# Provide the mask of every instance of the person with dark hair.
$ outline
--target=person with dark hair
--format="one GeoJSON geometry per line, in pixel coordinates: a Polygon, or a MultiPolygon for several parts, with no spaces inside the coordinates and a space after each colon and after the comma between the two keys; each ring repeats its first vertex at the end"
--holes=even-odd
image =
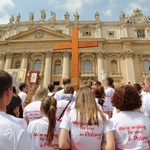
{"type": "MultiPolygon", "coordinates": [[[[114,91],[113,78],[109,77],[106,78],[106,83],[105,94],[106,98],[108,98],[110,102],[110,104],[114,93],[114,91]]],[[[112,105],[111,111],[114,111],[112,110],[114,109],[112,105]]]]}
{"type": "Polygon", "coordinates": [[[6,113],[12,115],[16,117],[19,117],[20,111],[19,113],[19,108],[21,104],[21,100],[19,96],[15,94],[13,94],[12,98],[9,104],[10,105],[7,105],[6,109],[6,113]]]}
{"type": "Polygon", "coordinates": [[[6,113],[6,106],[10,103],[12,96],[13,93],[12,88],[12,78],[10,74],[5,71],[1,70],[0,71],[0,140],[0,149],[3,150],[32,150],[32,142],[28,132],[20,126],[19,127],[18,122],[7,114],[6,113]]]}
{"type": "Polygon", "coordinates": [[[48,96],[54,96],[56,91],[55,86],[56,85],[50,84],[48,85],[48,89],[49,91],[48,96]]]}
{"type": "Polygon", "coordinates": [[[18,123],[19,124],[25,129],[26,129],[27,125],[25,121],[21,118],[19,118],[19,113],[20,115],[19,108],[21,105],[21,100],[19,96],[15,94],[14,95],[13,93],[12,98],[10,102],[7,106],[6,109],[6,113],[10,115],[12,118],[12,116],[16,117],[14,118],[18,123]]]}
{"type": "Polygon", "coordinates": [[[118,112],[115,116],[111,118],[111,120],[113,123],[115,128],[114,133],[116,145],[116,149],[140,150],[147,150],[149,149],[150,129],[150,122],[148,118],[142,114],[139,110],[142,104],[141,98],[137,91],[133,86],[129,85],[123,85],[123,86],[116,88],[112,99],[113,106],[115,106],[118,111],[118,112]]]}
{"type": "Polygon", "coordinates": [[[98,88],[101,86],[101,82],[99,81],[94,81],[92,84],[92,90],[93,92],[98,88]]]}
{"type": "Polygon", "coordinates": [[[13,93],[16,94],[17,94],[17,91],[15,86],[13,86],[13,93]]]}
{"type": "Polygon", "coordinates": [[[112,115],[112,105],[109,100],[109,99],[105,97],[105,91],[103,86],[101,86],[95,90],[94,93],[95,99],[97,103],[101,106],[103,112],[107,114],[108,114],[108,115],[111,119],[112,115]]]}
{"type": "Polygon", "coordinates": [[[103,114],[96,103],[94,96],[91,89],[87,87],[84,87],[79,90],[75,104],[75,108],[67,111],[63,117],[60,127],[59,146],[62,149],[71,149],[69,148],[76,150],[82,149],[83,150],[98,150],[105,149],[114,150],[115,146],[113,132],[113,127],[110,120],[109,122],[108,120],[108,116],[103,114]],[[105,138],[105,142],[101,140],[103,135],[105,138]],[[70,133],[70,139],[68,138],[69,136],[69,131],[70,133]]]}
{"type": "Polygon", "coordinates": [[[134,86],[133,87],[137,90],[140,95],[141,93],[142,88],[140,84],[136,83],[132,85],[134,86]]]}
{"type": "MultiPolygon", "coordinates": [[[[58,102],[58,100],[62,100],[62,96],[64,93],[64,89],[61,90],[56,92],[54,96],[54,97],[58,102]]],[[[66,86],[68,83],[70,86],[71,82],[71,79],[69,78],[63,78],[62,85],[63,89],[65,85],[66,86]]],[[[75,90],[73,95],[76,99],[77,92],[75,90]]]]}
{"type": "Polygon", "coordinates": [[[25,83],[20,83],[19,88],[20,92],[21,91],[18,95],[20,97],[21,101],[21,105],[19,109],[20,113],[19,118],[23,118],[23,108],[24,110],[23,104],[27,94],[26,94],[28,89],[28,85],[25,83]]]}
{"type": "Polygon", "coordinates": [[[27,94],[28,89],[28,85],[25,83],[20,83],[19,88],[20,91],[22,91],[18,94],[22,101],[22,105],[24,101],[27,94]]]}
{"type": "Polygon", "coordinates": [[[40,119],[35,120],[30,122],[28,126],[27,130],[30,134],[33,140],[34,144],[34,150],[59,150],[58,144],[59,128],[60,123],[57,121],[56,120],[56,111],[57,105],[56,100],[52,97],[47,96],[42,100],[41,105],[42,118],[40,119]]]}

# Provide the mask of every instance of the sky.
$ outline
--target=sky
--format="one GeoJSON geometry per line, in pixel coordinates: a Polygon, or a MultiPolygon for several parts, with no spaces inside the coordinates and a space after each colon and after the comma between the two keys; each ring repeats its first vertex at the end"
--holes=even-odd
{"type": "Polygon", "coordinates": [[[51,11],[54,11],[56,14],[56,19],[59,20],[64,20],[64,15],[67,11],[68,12],[70,16],[70,20],[74,20],[74,18],[73,13],[78,12],[80,19],[78,20],[94,20],[95,18],[95,13],[98,11],[100,15],[100,20],[105,22],[106,21],[119,21],[119,15],[121,10],[125,13],[126,17],[132,15],[133,11],[137,8],[141,9],[143,14],[146,16],[150,16],[150,10],[149,8],[150,4],[150,0],[0,0],[0,24],[7,24],[9,21],[10,16],[13,15],[15,19],[19,12],[21,15],[21,21],[28,21],[29,19],[29,13],[33,11],[35,20],[36,21],[40,20],[40,12],[43,8],[46,12],[46,20],[49,20],[50,18],[51,11]]]}

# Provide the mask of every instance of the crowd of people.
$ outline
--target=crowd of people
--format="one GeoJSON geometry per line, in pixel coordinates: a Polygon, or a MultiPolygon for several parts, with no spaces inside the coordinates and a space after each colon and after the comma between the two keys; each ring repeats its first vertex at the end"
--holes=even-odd
{"type": "Polygon", "coordinates": [[[150,99],[150,75],[146,76],[145,80],[141,85],[137,83],[132,85],[129,83],[114,88],[113,78],[109,77],[106,78],[106,84],[104,87],[99,80],[94,82],[81,84],[77,92],[71,84],[71,79],[66,77],[62,81],[62,88],[57,89],[54,84],[49,84],[47,88],[42,85],[27,85],[27,83],[20,83],[20,92],[16,93],[15,87],[12,86],[12,78],[10,74],[0,69],[0,146],[0,150],[57,150],[61,149],[66,150],[70,149],[75,150],[150,150],[150,99]]]}

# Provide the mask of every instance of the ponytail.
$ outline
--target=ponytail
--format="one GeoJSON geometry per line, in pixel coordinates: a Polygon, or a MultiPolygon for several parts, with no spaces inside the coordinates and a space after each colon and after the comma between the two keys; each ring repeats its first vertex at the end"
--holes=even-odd
{"type": "Polygon", "coordinates": [[[42,100],[41,105],[41,107],[46,115],[47,115],[48,119],[48,129],[46,139],[49,145],[51,145],[53,140],[54,134],[56,123],[56,108],[57,104],[55,99],[52,97],[47,96],[42,100]]]}
{"type": "Polygon", "coordinates": [[[53,140],[54,134],[56,123],[56,106],[55,108],[54,103],[57,103],[53,101],[56,101],[52,98],[51,98],[53,102],[52,103],[50,107],[49,106],[48,117],[49,123],[48,128],[46,140],[47,140],[49,145],[51,145],[53,140]]]}

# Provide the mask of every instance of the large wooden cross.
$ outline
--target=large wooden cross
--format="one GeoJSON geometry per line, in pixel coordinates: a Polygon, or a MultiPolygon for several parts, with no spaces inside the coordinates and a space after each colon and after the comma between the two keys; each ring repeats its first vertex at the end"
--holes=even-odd
{"type": "Polygon", "coordinates": [[[78,36],[78,28],[76,27],[72,29],[72,42],[70,43],[64,43],[56,44],[53,46],[53,50],[59,50],[68,49],[72,49],[72,61],[71,80],[73,87],[74,85],[75,90],[77,90],[79,85],[79,52],[78,48],[94,47],[97,47],[98,45],[98,41],[80,41],[79,43],[78,36]]]}

